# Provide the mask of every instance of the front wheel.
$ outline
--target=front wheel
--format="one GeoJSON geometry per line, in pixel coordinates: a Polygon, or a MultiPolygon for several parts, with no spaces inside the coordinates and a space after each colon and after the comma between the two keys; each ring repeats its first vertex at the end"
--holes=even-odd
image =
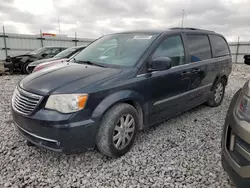
{"type": "Polygon", "coordinates": [[[212,90],[213,95],[212,97],[207,103],[208,106],[215,107],[219,106],[223,100],[225,92],[225,87],[226,85],[224,80],[223,79],[219,79],[214,86],[212,90]]]}
{"type": "Polygon", "coordinates": [[[26,67],[26,71],[29,75],[30,74],[33,72],[34,68],[35,67],[29,66],[26,67]]]}
{"type": "Polygon", "coordinates": [[[14,72],[14,68],[10,67],[12,68],[9,68],[9,73],[11,76],[14,72]]]}
{"type": "Polygon", "coordinates": [[[29,66],[29,62],[25,63],[24,63],[21,68],[22,73],[25,74],[29,74],[27,70],[28,64],[29,66]]]}
{"type": "Polygon", "coordinates": [[[129,104],[121,103],[113,107],[105,114],[101,123],[100,128],[97,135],[96,142],[98,149],[105,155],[112,157],[119,157],[123,155],[129,151],[133,144],[138,128],[139,117],[137,112],[135,108],[129,104]]]}

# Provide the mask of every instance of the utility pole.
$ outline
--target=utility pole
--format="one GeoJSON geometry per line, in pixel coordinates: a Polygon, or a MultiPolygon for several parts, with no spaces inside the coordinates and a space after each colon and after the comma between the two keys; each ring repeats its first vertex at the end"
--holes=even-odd
{"type": "MultiPolygon", "coordinates": [[[[41,43],[41,47],[43,47],[43,36],[41,28],[40,31],[40,37],[41,43]]],[[[39,39],[39,38],[38,37],[38,39],[39,39]]]]}
{"type": "Polygon", "coordinates": [[[60,36],[60,23],[59,14],[58,17],[58,33],[60,36]]]}
{"type": "Polygon", "coordinates": [[[75,31],[75,46],[77,46],[77,33],[75,31]]]}
{"type": "Polygon", "coordinates": [[[185,11],[186,10],[182,9],[182,17],[181,28],[183,28],[184,22],[184,17],[185,11]]]}
{"type": "Polygon", "coordinates": [[[240,42],[240,36],[238,36],[238,39],[236,51],[235,63],[239,62],[238,61],[239,48],[240,42]]]}
{"type": "Polygon", "coordinates": [[[8,54],[7,48],[6,37],[5,31],[5,27],[3,25],[3,32],[4,42],[4,46],[6,58],[7,58],[8,54]]]}

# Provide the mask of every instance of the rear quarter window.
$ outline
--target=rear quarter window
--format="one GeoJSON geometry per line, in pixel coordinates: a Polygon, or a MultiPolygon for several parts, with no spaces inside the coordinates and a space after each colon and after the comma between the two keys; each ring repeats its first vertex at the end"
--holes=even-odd
{"type": "Polygon", "coordinates": [[[230,53],[228,45],[224,38],[220,36],[214,35],[209,35],[212,47],[214,53],[214,57],[221,57],[223,56],[230,55],[230,53]]]}
{"type": "Polygon", "coordinates": [[[187,34],[187,42],[190,55],[190,62],[195,62],[202,61],[208,59],[209,59],[212,57],[210,43],[207,35],[195,34],[187,34]]]}

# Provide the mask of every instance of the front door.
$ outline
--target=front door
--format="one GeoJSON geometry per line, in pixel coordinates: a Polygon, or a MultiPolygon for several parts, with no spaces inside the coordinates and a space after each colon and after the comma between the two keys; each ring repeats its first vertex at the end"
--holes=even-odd
{"type": "Polygon", "coordinates": [[[150,82],[149,84],[151,96],[150,99],[150,104],[151,114],[149,119],[149,123],[152,124],[159,122],[182,111],[186,106],[186,96],[185,92],[188,92],[190,87],[190,81],[191,71],[186,63],[186,57],[183,42],[182,35],[176,35],[174,36],[170,36],[166,38],[161,42],[152,56],[152,58],[165,56],[171,58],[172,62],[172,66],[169,70],[153,72],[150,78],[150,82]]]}

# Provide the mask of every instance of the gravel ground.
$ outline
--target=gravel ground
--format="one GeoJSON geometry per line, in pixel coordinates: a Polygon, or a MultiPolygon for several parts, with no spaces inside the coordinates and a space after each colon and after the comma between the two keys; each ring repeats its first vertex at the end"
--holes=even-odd
{"type": "Polygon", "coordinates": [[[109,159],[96,151],[90,151],[80,154],[71,155],[59,154],[33,147],[29,147],[25,145],[24,140],[17,132],[11,122],[10,103],[12,93],[16,84],[23,76],[4,76],[0,77],[0,144],[0,187],[107,187],[171,187],[179,188],[184,187],[188,188],[195,187],[197,188],[206,187],[216,188],[221,187],[233,187],[222,168],[220,162],[220,144],[221,132],[229,102],[236,90],[242,86],[247,79],[250,68],[244,65],[234,66],[234,71],[231,75],[226,92],[225,99],[220,107],[216,108],[210,108],[203,105],[196,108],[139,134],[137,137],[135,145],[129,153],[118,159],[109,159]]]}
{"type": "Polygon", "coordinates": [[[6,74],[5,73],[4,70],[5,72],[4,66],[2,61],[0,61],[0,77],[2,74],[6,74]]]}

